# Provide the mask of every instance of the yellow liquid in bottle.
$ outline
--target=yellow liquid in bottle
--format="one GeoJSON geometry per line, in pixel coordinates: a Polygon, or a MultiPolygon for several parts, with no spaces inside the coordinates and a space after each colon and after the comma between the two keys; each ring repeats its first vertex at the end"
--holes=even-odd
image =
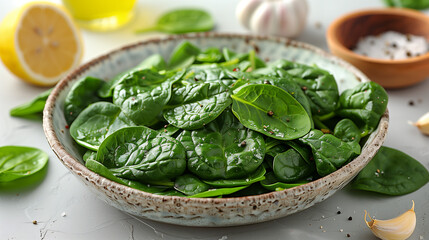
{"type": "Polygon", "coordinates": [[[64,4],[76,21],[81,27],[96,31],[107,31],[117,29],[130,21],[134,14],[133,10],[136,0],[63,0],[64,4]]]}

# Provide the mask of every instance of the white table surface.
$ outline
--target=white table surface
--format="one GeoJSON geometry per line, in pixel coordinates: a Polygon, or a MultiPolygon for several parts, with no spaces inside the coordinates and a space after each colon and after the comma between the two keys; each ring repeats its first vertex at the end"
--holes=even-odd
{"type": "MultiPolygon", "coordinates": [[[[429,239],[429,184],[414,193],[399,197],[388,197],[354,191],[347,187],[328,199],[305,211],[280,219],[264,223],[246,226],[226,228],[192,228],[170,225],[147,220],[137,219],[110,206],[101,201],[64,167],[50,149],[44,135],[41,122],[9,117],[9,111],[12,107],[30,100],[44,89],[28,85],[18,80],[0,63],[0,146],[9,145],[20,145],[37,147],[47,152],[50,157],[47,175],[40,185],[25,191],[0,192],[0,239],[199,239],[220,239],[224,240],[240,239],[375,239],[367,228],[363,220],[364,208],[380,219],[393,218],[411,207],[411,199],[416,201],[417,224],[415,232],[410,239],[429,239]],[[34,225],[32,220],[37,220],[38,224],[34,225]],[[349,216],[353,217],[352,221],[347,220],[349,216]],[[339,209],[342,214],[336,214],[339,209]],[[345,235],[350,234],[350,238],[345,235]]],[[[138,15],[133,22],[121,30],[105,33],[82,31],[85,48],[83,62],[122,45],[156,36],[158,34],[138,35],[133,34],[133,30],[139,27],[149,26],[159,14],[173,8],[185,6],[198,6],[207,9],[213,16],[216,22],[216,31],[223,32],[243,33],[247,32],[237,21],[234,13],[237,0],[185,0],[181,1],[167,0],[141,0],[138,4],[138,15]]],[[[429,111],[429,80],[418,85],[405,89],[388,91],[389,96],[390,126],[385,145],[399,149],[414,157],[429,168],[429,137],[425,137],[414,127],[407,124],[409,120],[416,121],[420,116],[429,111]],[[409,105],[410,100],[414,101],[414,106],[409,105]]],[[[308,24],[305,32],[297,39],[326,49],[325,32],[330,22],[344,13],[363,8],[383,6],[381,0],[308,0],[310,9],[308,24]],[[317,23],[321,23],[321,28],[316,27],[317,23]]],[[[26,0],[0,1],[0,19],[13,9],[23,4],[26,0]]]]}

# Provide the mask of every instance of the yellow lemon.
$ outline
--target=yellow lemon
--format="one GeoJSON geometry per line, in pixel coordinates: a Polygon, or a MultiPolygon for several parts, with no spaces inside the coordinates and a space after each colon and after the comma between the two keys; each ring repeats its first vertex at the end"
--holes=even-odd
{"type": "Polygon", "coordinates": [[[22,79],[30,83],[41,86],[53,86],[57,81],[80,63],[83,52],[83,48],[80,33],[70,16],[62,6],[46,2],[31,2],[11,12],[4,18],[0,24],[0,56],[3,62],[10,71],[22,79]]]}

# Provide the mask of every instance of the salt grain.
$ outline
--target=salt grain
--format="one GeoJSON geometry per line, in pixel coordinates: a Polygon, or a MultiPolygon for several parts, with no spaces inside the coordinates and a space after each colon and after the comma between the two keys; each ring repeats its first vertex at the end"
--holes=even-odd
{"type": "Polygon", "coordinates": [[[372,58],[390,60],[396,60],[405,59],[418,56],[424,54],[428,51],[428,43],[424,37],[415,35],[405,34],[393,31],[388,31],[376,36],[368,36],[361,38],[358,42],[356,47],[353,51],[358,54],[367,56],[372,58]]]}

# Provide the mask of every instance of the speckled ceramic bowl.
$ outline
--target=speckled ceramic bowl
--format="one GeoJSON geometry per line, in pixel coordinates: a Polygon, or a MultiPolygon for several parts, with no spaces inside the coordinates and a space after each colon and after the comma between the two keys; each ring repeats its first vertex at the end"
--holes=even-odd
{"type": "Polygon", "coordinates": [[[343,187],[370,161],[384,141],[388,125],[388,115],[387,110],[382,118],[378,128],[370,137],[363,148],[361,155],[337,171],[316,181],[286,190],[253,196],[233,198],[191,198],[155,195],[130,188],[107,179],[87,169],[82,163],[82,158],[79,149],[69,134],[63,114],[63,107],[65,98],[71,87],[79,78],[86,76],[92,76],[104,79],[108,79],[119,73],[136,65],[143,59],[155,53],[159,53],[167,59],[174,48],[181,42],[186,40],[202,48],[211,47],[227,47],[238,52],[246,52],[253,49],[265,60],[274,60],[282,58],[308,64],[315,64],[331,72],[337,80],[341,91],[347,88],[352,87],[362,81],[369,81],[367,77],[355,68],[343,61],[317,48],[307,44],[280,38],[263,37],[210,33],[170,37],[146,41],[126,46],[99,57],[83,65],[58,83],[49,98],[44,111],[43,126],[49,144],[62,163],[104,201],[119,209],[135,215],[158,221],[174,224],[190,226],[230,226],[257,223],[283,217],[303,210],[326,199],[343,187]]]}

